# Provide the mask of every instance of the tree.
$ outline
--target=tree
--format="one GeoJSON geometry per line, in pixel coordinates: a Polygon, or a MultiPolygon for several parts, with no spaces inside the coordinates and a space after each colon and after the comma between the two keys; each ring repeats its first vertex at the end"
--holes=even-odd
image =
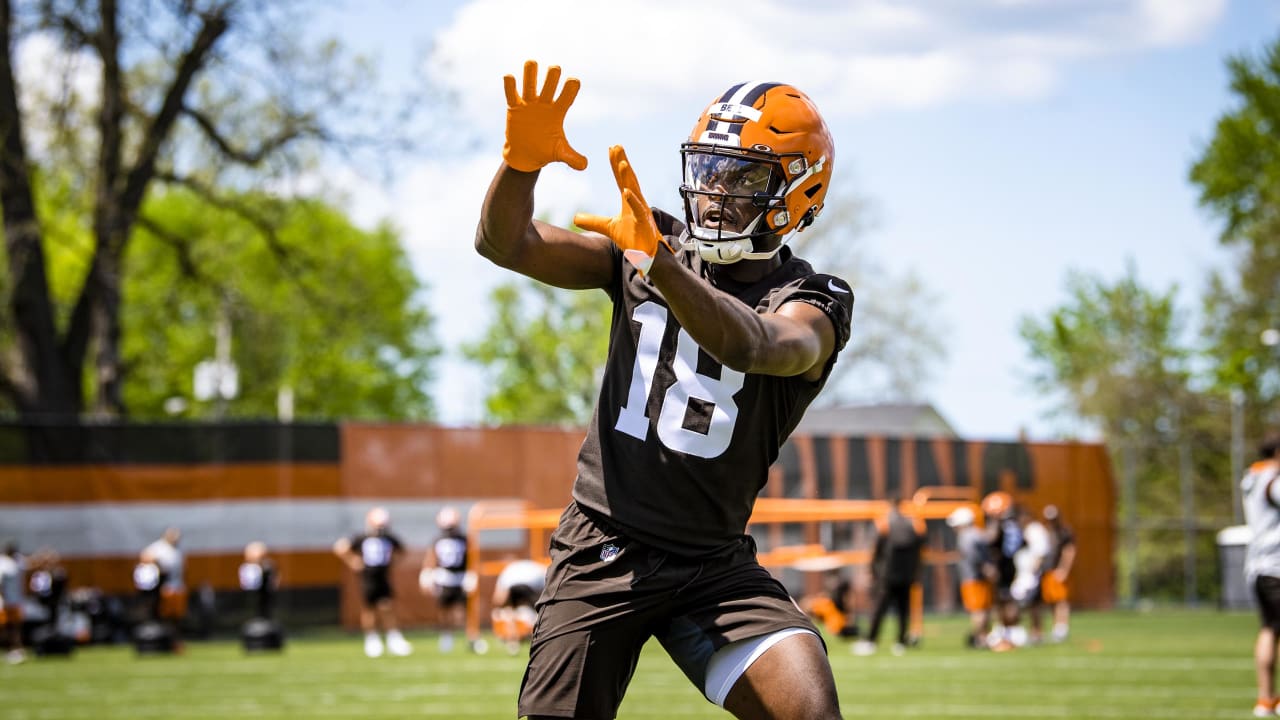
{"type": "Polygon", "coordinates": [[[1064,393],[1066,412],[1098,427],[1109,440],[1129,439],[1135,427],[1153,428],[1187,392],[1189,377],[1188,352],[1179,345],[1183,319],[1175,307],[1176,287],[1160,294],[1142,287],[1131,262],[1124,277],[1113,284],[1074,271],[1067,278],[1068,300],[1040,320],[1024,316],[1018,331],[1027,344],[1035,368],[1030,382],[1042,394],[1064,393]]]}
{"type": "Polygon", "coordinates": [[[140,226],[159,236],[178,236],[147,214],[146,198],[159,187],[184,187],[213,206],[236,210],[256,226],[259,236],[281,257],[271,216],[262,216],[243,189],[307,168],[326,147],[354,147],[359,138],[402,137],[348,124],[348,136],[337,133],[339,118],[385,117],[388,127],[403,126],[404,115],[392,107],[366,114],[361,104],[371,98],[368,68],[348,62],[335,43],[301,46],[302,3],[280,0],[153,0],[120,4],[117,0],[0,1],[0,197],[8,265],[3,326],[16,340],[0,361],[0,390],[23,416],[66,418],[79,415],[92,392],[92,413],[105,418],[123,415],[125,366],[121,345],[126,253],[140,226]],[[50,284],[48,251],[51,219],[40,214],[35,177],[38,171],[70,179],[68,207],[85,212],[80,222],[91,230],[91,254],[67,308],[59,307],[50,284]],[[42,39],[57,46],[62,67],[19,72],[20,50],[42,39]]]}
{"type": "Polygon", "coordinates": [[[133,418],[156,418],[180,412],[187,417],[212,417],[223,413],[255,417],[275,416],[278,395],[284,387],[292,394],[298,417],[415,420],[429,419],[434,412],[426,389],[439,349],[432,336],[432,318],[423,304],[423,291],[392,228],[361,231],[331,206],[308,200],[282,201],[265,196],[238,197],[237,203],[277,217],[274,243],[262,244],[256,229],[238,213],[214,209],[186,190],[161,192],[145,205],[145,212],[173,235],[140,231],[125,258],[133,270],[125,281],[122,356],[129,371],[123,390],[133,418]],[[240,388],[236,399],[223,403],[194,401],[192,368],[215,355],[215,333],[220,322],[231,332],[231,357],[239,370],[240,388]]]}
{"type": "Polygon", "coordinates": [[[1224,221],[1220,241],[1235,252],[1235,266],[1230,273],[1212,272],[1204,302],[1204,338],[1214,386],[1222,393],[1237,391],[1244,395],[1246,437],[1257,439],[1280,419],[1280,382],[1275,343],[1263,340],[1265,330],[1280,328],[1280,38],[1255,57],[1240,55],[1228,59],[1227,64],[1236,105],[1218,119],[1213,135],[1190,170],[1190,178],[1200,191],[1200,204],[1224,221]]]}
{"type": "Polygon", "coordinates": [[[522,279],[500,285],[490,294],[494,317],[480,341],[464,346],[464,356],[488,369],[494,386],[485,403],[489,421],[502,424],[532,424],[585,425],[592,412],[607,351],[611,306],[607,295],[599,291],[564,291],[530,280],[522,279]]]}

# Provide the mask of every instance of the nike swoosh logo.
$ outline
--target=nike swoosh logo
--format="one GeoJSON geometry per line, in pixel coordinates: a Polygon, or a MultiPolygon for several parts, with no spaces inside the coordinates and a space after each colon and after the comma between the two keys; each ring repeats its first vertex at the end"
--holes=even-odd
{"type": "Polygon", "coordinates": [[[828,280],[828,286],[829,290],[839,293],[848,294],[849,291],[838,286],[834,284],[834,280],[828,280]]]}

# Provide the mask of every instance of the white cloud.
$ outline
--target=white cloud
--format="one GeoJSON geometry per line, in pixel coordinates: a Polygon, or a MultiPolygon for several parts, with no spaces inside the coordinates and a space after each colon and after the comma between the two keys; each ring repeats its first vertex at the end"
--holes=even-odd
{"type": "Polygon", "coordinates": [[[530,3],[519,0],[477,0],[459,11],[452,25],[441,31],[428,71],[457,90],[466,114],[484,127],[499,127],[503,106],[500,77],[519,73],[525,58],[560,65],[591,89],[576,102],[574,122],[590,123],[671,106],[696,107],[723,85],[750,78],[789,81],[816,99],[829,118],[888,110],[929,108],[968,97],[1021,99],[1050,93],[1069,60],[1192,42],[1200,37],[1223,13],[1226,0],[1082,0],[1066,3],[1055,0],[977,0],[961,2],[863,0],[859,2],[798,5],[780,0],[688,3],[681,0],[624,0],[592,4],[558,0],[530,3]]]}

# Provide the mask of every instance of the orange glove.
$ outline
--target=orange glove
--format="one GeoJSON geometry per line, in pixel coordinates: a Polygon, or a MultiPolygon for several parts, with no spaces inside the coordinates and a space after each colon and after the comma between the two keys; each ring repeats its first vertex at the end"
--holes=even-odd
{"type": "Polygon", "coordinates": [[[616,181],[622,196],[622,206],[619,214],[612,218],[579,213],[574,216],[574,223],[582,229],[599,233],[608,237],[623,251],[624,257],[636,267],[645,276],[652,264],[659,244],[671,251],[657,227],[650,208],[640,191],[638,180],[621,146],[614,145],[608,150],[616,181]]]}
{"type": "Polygon", "coordinates": [[[566,113],[579,91],[580,83],[576,78],[566,79],[563,90],[558,98],[554,98],[561,73],[559,66],[550,66],[541,94],[537,92],[537,61],[529,60],[524,64],[523,87],[521,95],[517,95],[514,75],[507,75],[503,78],[508,107],[506,125],[506,140],[503,152],[504,159],[509,166],[522,172],[533,172],[555,161],[564,162],[577,171],[587,168],[587,159],[572,148],[565,137],[563,126],[566,113]]]}

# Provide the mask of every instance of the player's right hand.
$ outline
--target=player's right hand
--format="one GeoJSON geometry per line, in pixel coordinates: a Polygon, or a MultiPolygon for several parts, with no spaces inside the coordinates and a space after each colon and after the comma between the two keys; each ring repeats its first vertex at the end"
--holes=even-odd
{"type": "Polygon", "coordinates": [[[520,93],[516,92],[515,76],[505,75],[504,84],[507,101],[506,136],[503,153],[507,165],[519,171],[533,172],[555,161],[564,162],[577,171],[587,168],[587,158],[574,150],[565,137],[563,126],[565,116],[580,88],[580,81],[575,78],[568,78],[559,97],[555,97],[561,74],[560,66],[550,66],[541,93],[537,89],[538,66],[536,61],[530,60],[525,62],[523,70],[523,85],[520,93]]]}

